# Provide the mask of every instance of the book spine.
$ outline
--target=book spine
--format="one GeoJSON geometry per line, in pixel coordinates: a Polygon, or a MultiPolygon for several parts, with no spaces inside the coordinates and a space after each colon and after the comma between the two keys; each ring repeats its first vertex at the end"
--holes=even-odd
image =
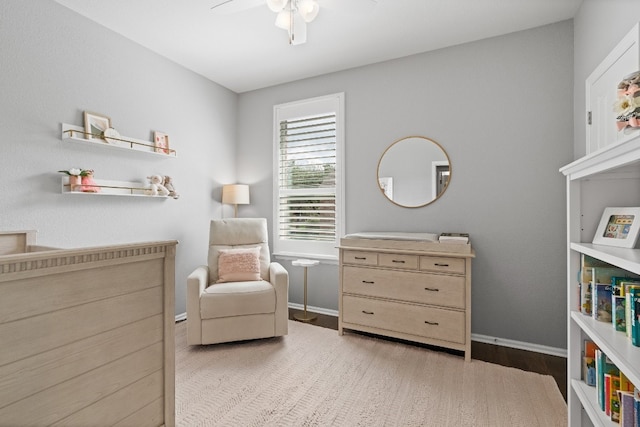
{"type": "Polygon", "coordinates": [[[629,339],[631,339],[632,318],[631,313],[631,290],[640,288],[639,284],[632,282],[626,282],[621,284],[625,299],[625,316],[626,334],[629,339]]]}
{"type": "Polygon", "coordinates": [[[604,374],[604,411],[607,416],[611,417],[611,403],[612,375],[607,373],[608,374],[604,374]]]}
{"type": "Polygon", "coordinates": [[[604,353],[600,350],[596,348],[596,391],[598,400],[598,404],[601,410],[605,410],[604,401],[604,353]]]}
{"type": "Polygon", "coordinates": [[[636,387],[634,390],[634,407],[635,411],[634,422],[634,427],[640,427],[640,388],[636,387]]]}
{"type": "Polygon", "coordinates": [[[631,305],[631,341],[634,346],[640,347],[640,290],[636,288],[633,288],[629,290],[631,305]]]}
{"type": "Polygon", "coordinates": [[[625,306],[625,297],[617,295],[612,295],[612,325],[616,331],[626,332],[625,306]]]}
{"type": "Polygon", "coordinates": [[[633,393],[629,392],[619,391],[620,409],[620,423],[621,427],[634,427],[635,403],[633,393]]]}
{"type": "Polygon", "coordinates": [[[582,314],[588,315],[592,315],[592,287],[591,283],[585,282],[580,283],[580,290],[581,296],[580,294],[581,307],[580,307],[582,314]]]}
{"type": "Polygon", "coordinates": [[[610,404],[610,418],[612,422],[619,423],[620,421],[620,401],[618,396],[618,392],[620,389],[620,380],[619,376],[612,375],[611,377],[610,396],[609,394],[610,404]]]}

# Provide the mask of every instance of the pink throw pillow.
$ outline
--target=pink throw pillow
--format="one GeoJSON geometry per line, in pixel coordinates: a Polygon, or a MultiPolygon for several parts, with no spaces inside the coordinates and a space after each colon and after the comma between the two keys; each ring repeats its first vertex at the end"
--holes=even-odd
{"type": "Polygon", "coordinates": [[[218,267],[218,274],[219,278],[216,283],[244,281],[256,281],[261,280],[260,273],[260,247],[253,248],[229,249],[223,249],[219,250],[218,267]]]}

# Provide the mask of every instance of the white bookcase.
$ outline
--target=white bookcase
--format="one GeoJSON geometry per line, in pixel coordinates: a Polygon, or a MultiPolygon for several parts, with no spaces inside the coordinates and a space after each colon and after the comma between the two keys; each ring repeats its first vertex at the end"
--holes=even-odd
{"type": "Polygon", "coordinates": [[[616,332],[611,324],[596,321],[580,312],[578,282],[581,255],[585,254],[636,274],[640,274],[640,250],[613,247],[591,244],[597,227],[605,207],[621,207],[640,206],[640,136],[634,136],[608,145],[560,169],[566,177],[567,205],[567,288],[568,356],[567,370],[568,380],[568,413],[570,426],[594,425],[599,426],[615,426],[598,406],[595,389],[586,385],[581,378],[583,340],[591,339],[635,385],[640,386],[640,347],[635,347],[622,332],[616,332]]]}

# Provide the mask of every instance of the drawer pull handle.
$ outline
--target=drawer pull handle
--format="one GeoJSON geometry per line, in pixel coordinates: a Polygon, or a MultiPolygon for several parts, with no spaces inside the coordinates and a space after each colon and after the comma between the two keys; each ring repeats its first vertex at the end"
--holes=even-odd
{"type": "Polygon", "coordinates": [[[449,264],[441,263],[434,263],[435,266],[442,267],[449,267],[449,264]]]}
{"type": "Polygon", "coordinates": [[[436,288],[431,288],[425,287],[424,289],[427,291],[437,292],[440,290],[436,288]]]}
{"type": "Polygon", "coordinates": [[[355,259],[358,260],[365,260],[368,258],[364,257],[357,257],[356,255],[355,259]]]}
{"type": "Polygon", "coordinates": [[[392,260],[393,263],[400,263],[404,264],[406,262],[403,260],[392,260]]]}
{"type": "Polygon", "coordinates": [[[370,281],[362,280],[362,283],[368,284],[372,284],[376,283],[374,281],[370,281]]]}
{"type": "Polygon", "coordinates": [[[437,322],[424,321],[425,324],[437,326],[440,324],[437,322]]]}
{"type": "Polygon", "coordinates": [[[362,310],[362,313],[370,315],[372,315],[375,313],[373,312],[362,310]]]}

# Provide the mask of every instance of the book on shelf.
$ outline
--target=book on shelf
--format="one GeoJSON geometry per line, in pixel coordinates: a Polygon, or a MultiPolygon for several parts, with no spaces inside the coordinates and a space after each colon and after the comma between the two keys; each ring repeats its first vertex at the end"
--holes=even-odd
{"type": "Polygon", "coordinates": [[[612,294],[612,324],[615,330],[626,333],[626,322],[625,301],[625,297],[620,295],[612,294]]]}
{"type": "Polygon", "coordinates": [[[583,379],[586,384],[590,386],[596,386],[596,374],[595,357],[583,356],[583,379]]]}
{"type": "Polygon", "coordinates": [[[588,315],[592,315],[592,286],[590,282],[580,282],[580,310],[582,314],[588,315]]]}
{"type": "Polygon", "coordinates": [[[619,398],[617,393],[620,389],[620,376],[611,375],[610,380],[610,387],[608,397],[610,410],[609,414],[612,422],[619,423],[620,419],[620,403],[619,398]]]}
{"type": "Polygon", "coordinates": [[[611,323],[612,319],[612,285],[605,283],[598,283],[594,282],[592,285],[593,293],[592,317],[598,321],[611,323]]]}
{"type": "Polygon", "coordinates": [[[469,233],[441,233],[438,238],[439,242],[454,243],[461,243],[465,244],[469,243],[469,233]]]}
{"type": "Polygon", "coordinates": [[[596,386],[596,380],[595,351],[597,348],[596,344],[592,341],[588,339],[584,341],[583,364],[583,379],[586,384],[590,386],[596,386]]]}
{"type": "Polygon", "coordinates": [[[606,400],[607,402],[605,391],[605,375],[612,375],[619,376],[620,371],[612,361],[607,357],[605,353],[598,349],[596,351],[596,390],[599,407],[605,412],[606,400]]]}
{"type": "Polygon", "coordinates": [[[621,427],[634,427],[635,420],[635,401],[633,392],[619,390],[618,392],[618,396],[620,403],[620,417],[619,422],[621,427]]]}
{"type": "Polygon", "coordinates": [[[630,324],[631,338],[632,344],[635,346],[640,347],[640,289],[635,287],[629,289],[629,300],[631,307],[630,315],[631,314],[630,324]]]}
{"type": "Polygon", "coordinates": [[[640,386],[635,388],[634,389],[634,402],[635,414],[634,427],[636,427],[640,426],[640,386]]]}
{"type": "Polygon", "coordinates": [[[632,312],[631,293],[631,289],[640,289],[640,284],[633,282],[622,282],[621,285],[622,292],[625,298],[625,318],[626,334],[629,339],[633,338],[632,337],[632,317],[631,310],[632,312]]]}
{"type": "Polygon", "coordinates": [[[620,390],[623,391],[633,392],[635,388],[634,384],[630,382],[627,376],[621,371],[620,372],[620,390]]]}

